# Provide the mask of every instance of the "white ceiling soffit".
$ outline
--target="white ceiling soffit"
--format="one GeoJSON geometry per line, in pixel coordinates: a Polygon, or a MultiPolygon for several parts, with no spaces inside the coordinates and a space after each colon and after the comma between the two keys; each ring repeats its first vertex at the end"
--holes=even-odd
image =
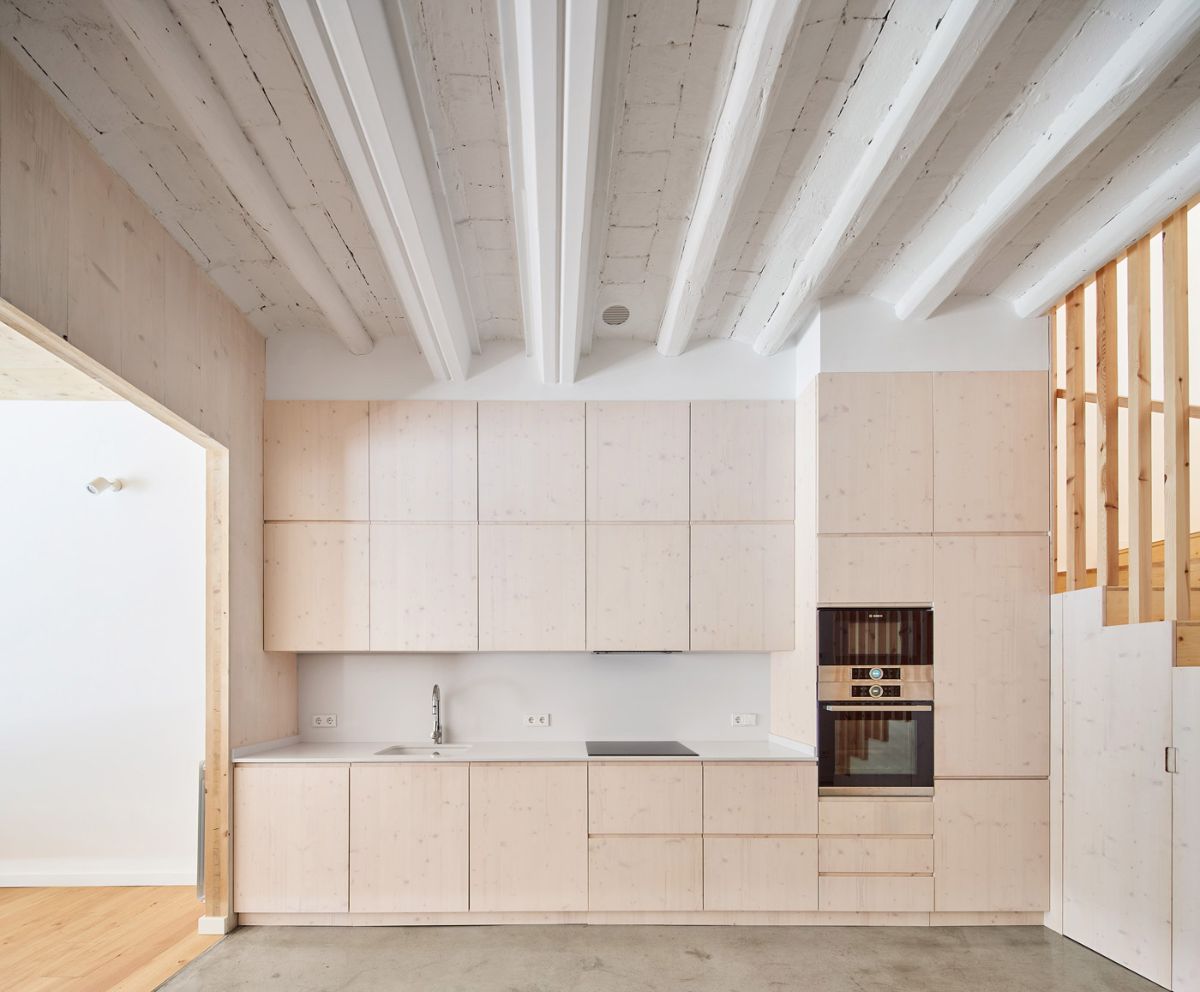
{"type": "Polygon", "coordinates": [[[420,102],[407,92],[401,61],[411,57],[380,0],[282,0],[281,7],[314,91],[322,107],[396,286],[413,332],[436,378],[462,382],[468,377],[474,341],[474,322],[464,293],[457,251],[448,243],[422,149],[425,124],[413,115],[420,102]]]}
{"type": "Polygon", "coordinates": [[[111,16],[231,189],[256,224],[275,255],[284,262],[324,314],[333,330],[353,354],[362,355],[372,351],[373,341],[285,201],[279,189],[217,89],[196,48],[184,32],[166,4],[152,0],[104,0],[111,16]]]}

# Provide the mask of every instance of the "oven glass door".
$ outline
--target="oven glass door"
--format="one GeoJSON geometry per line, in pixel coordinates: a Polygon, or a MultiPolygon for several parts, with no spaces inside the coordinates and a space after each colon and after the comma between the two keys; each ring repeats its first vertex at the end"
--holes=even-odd
{"type": "Polygon", "coordinates": [[[877,703],[820,702],[819,785],[826,788],[927,789],[933,786],[933,707],[929,702],[877,703]]]}
{"type": "Polygon", "coordinates": [[[925,607],[910,608],[823,608],[819,610],[819,661],[820,665],[865,666],[927,665],[932,663],[932,609],[925,607]]]}

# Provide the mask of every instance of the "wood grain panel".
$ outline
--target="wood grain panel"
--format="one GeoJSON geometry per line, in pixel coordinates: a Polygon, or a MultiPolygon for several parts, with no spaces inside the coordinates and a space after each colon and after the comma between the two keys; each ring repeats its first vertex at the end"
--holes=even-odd
{"type": "Polygon", "coordinates": [[[1084,584],[1086,572],[1086,414],[1085,391],[1086,386],[1084,341],[1085,335],[1084,294],[1082,287],[1078,287],[1066,297],[1065,312],[1066,395],[1064,496],[1066,505],[1065,536],[1065,567],[1068,589],[1078,589],[1084,584]]]}
{"type": "Polygon", "coordinates": [[[268,401],[264,408],[264,510],[266,520],[364,520],[368,519],[369,459],[368,403],[364,402],[268,401]]]}
{"type": "Polygon", "coordinates": [[[798,763],[782,762],[738,763],[704,763],[704,833],[709,834],[786,834],[815,835],[817,831],[817,767],[815,762],[798,763]]]}
{"type": "Polygon", "coordinates": [[[479,469],[479,520],[490,522],[534,522],[583,521],[585,512],[585,418],[583,402],[481,402],[478,407],[479,469]]]}
{"type": "Polygon", "coordinates": [[[819,881],[819,909],[824,912],[928,912],[934,907],[934,879],[928,876],[845,875],[821,875],[819,881]]]}
{"type": "Polygon", "coordinates": [[[690,492],[690,408],[687,402],[590,402],[586,404],[586,462],[587,520],[628,522],[681,521],[689,520],[690,492]]]}
{"type": "Polygon", "coordinates": [[[1189,756],[1200,754],[1200,668],[1175,668],[1172,673],[1173,744],[1181,757],[1178,772],[1172,776],[1173,807],[1172,895],[1172,987],[1178,992],[1200,992],[1200,887],[1195,883],[1200,877],[1200,795],[1200,762],[1189,756]]]}
{"type": "Polygon", "coordinates": [[[691,519],[699,521],[792,521],[795,514],[795,405],[793,401],[698,401],[691,404],[691,519]]]}
{"type": "Polygon", "coordinates": [[[933,835],[933,801],[921,798],[902,798],[888,799],[845,797],[822,797],[819,802],[819,833],[823,835],[861,835],[880,834],[903,835],[933,835]]]}
{"type": "Polygon", "coordinates": [[[691,649],[695,651],[790,651],[795,642],[795,547],[794,526],[789,523],[759,524],[698,524],[691,527],[691,649]]]}
{"type": "Polygon", "coordinates": [[[1144,238],[1130,248],[1127,264],[1127,336],[1128,340],[1127,377],[1129,391],[1127,425],[1128,530],[1129,552],[1128,557],[1129,623],[1143,622],[1151,618],[1152,507],[1151,360],[1151,319],[1149,238],[1144,238]]]}
{"type": "Polygon", "coordinates": [[[822,535],[817,539],[818,602],[829,605],[929,604],[933,602],[933,539],[929,536],[844,536],[822,535]]]}
{"type": "Polygon", "coordinates": [[[816,909],[818,902],[817,841],[810,837],[710,837],[704,837],[704,906],[705,910],[752,911],[808,911],[816,909]]]}
{"type": "Polygon", "coordinates": [[[697,911],[703,908],[703,850],[701,836],[606,836],[589,838],[589,877],[588,906],[591,911],[697,911]]]}
{"type": "Polygon", "coordinates": [[[819,840],[818,866],[820,873],[930,874],[934,871],[932,837],[833,837],[821,836],[819,840]]]}
{"type": "Polygon", "coordinates": [[[1096,436],[1097,458],[1095,504],[1097,516],[1096,539],[1097,584],[1103,586],[1119,584],[1119,531],[1118,520],[1119,484],[1118,385],[1117,266],[1114,260],[1102,267],[1096,274],[1096,436]]]}
{"type": "Polygon", "coordinates": [[[702,767],[698,764],[659,762],[641,764],[624,762],[591,762],[588,766],[589,800],[589,831],[593,834],[697,834],[703,831],[702,795],[703,789],[702,767]]]}
{"type": "Polygon", "coordinates": [[[478,518],[477,409],[474,402],[450,401],[405,401],[375,401],[370,403],[370,518],[374,521],[474,521],[478,518]]]}
{"type": "Polygon", "coordinates": [[[587,529],[587,646],[589,650],[688,650],[690,642],[689,584],[690,578],[690,534],[688,524],[588,524],[587,529]]]}
{"type": "Polygon", "coordinates": [[[1163,225],[1162,258],[1163,316],[1162,320],[1164,403],[1163,423],[1164,477],[1164,608],[1166,620],[1190,620],[1190,473],[1188,253],[1188,213],[1186,208],[1175,212],[1163,225]]]}

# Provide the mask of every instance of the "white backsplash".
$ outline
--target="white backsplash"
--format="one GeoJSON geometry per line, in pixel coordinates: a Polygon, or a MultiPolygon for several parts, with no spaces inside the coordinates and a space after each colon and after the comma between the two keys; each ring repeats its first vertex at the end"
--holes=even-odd
{"type": "Polygon", "coordinates": [[[476,654],[301,655],[299,659],[299,714],[301,739],[308,741],[362,741],[403,742],[427,740],[432,727],[431,690],[434,683],[441,685],[443,724],[447,740],[488,741],[623,739],[755,740],[765,738],[769,728],[769,656],[765,654],[702,654],[480,653],[476,654]],[[730,726],[732,713],[757,713],[758,726],[744,728],[730,726]],[[526,714],[551,714],[549,728],[530,728],[523,725],[526,714]],[[312,727],[313,714],[337,714],[337,727],[328,729],[312,727]]]}

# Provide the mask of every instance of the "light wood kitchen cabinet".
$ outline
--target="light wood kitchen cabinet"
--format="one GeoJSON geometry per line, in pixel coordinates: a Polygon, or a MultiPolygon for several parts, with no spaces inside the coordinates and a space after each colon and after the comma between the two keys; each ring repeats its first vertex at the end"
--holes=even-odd
{"type": "Polygon", "coordinates": [[[725,762],[704,764],[704,833],[709,834],[784,834],[815,835],[817,831],[817,766],[815,762],[782,762],[725,762]]]}
{"type": "Polygon", "coordinates": [[[818,601],[824,605],[840,605],[929,604],[933,602],[933,539],[927,535],[879,536],[858,535],[840,536],[820,535],[817,540],[818,601]]]}
{"type": "Polygon", "coordinates": [[[479,649],[483,651],[580,651],[586,649],[585,594],[585,528],[583,524],[500,524],[479,526],[479,649]]]}
{"type": "Polygon", "coordinates": [[[461,401],[405,401],[376,401],[370,404],[370,519],[374,521],[461,522],[478,520],[478,496],[476,403],[461,401]]]}
{"type": "Polygon", "coordinates": [[[234,911],[241,913],[331,913],[348,911],[349,887],[349,765],[260,764],[235,766],[233,798],[234,824],[234,911]]]}
{"type": "Polygon", "coordinates": [[[933,841],[931,837],[844,836],[820,836],[819,841],[819,870],[823,873],[923,874],[933,874],[933,841]]]}
{"type": "Polygon", "coordinates": [[[685,524],[587,524],[587,649],[592,650],[688,650],[690,641],[689,582],[689,525],[685,524]]]}
{"type": "Polygon", "coordinates": [[[369,524],[329,522],[299,523],[267,523],[264,538],[264,641],[266,650],[287,651],[369,651],[369,524]]]}
{"type": "Polygon", "coordinates": [[[697,521],[792,521],[795,516],[795,495],[796,417],[794,401],[699,401],[691,403],[691,519],[697,521]]]}
{"type": "Polygon", "coordinates": [[[583,522],[585,507],[585,410],[583,402],[481,402],[478,406],[479,520],[491,522],[583,522]]]}
{"type": "Polygon", "coordinates": [[[588,764],[589,832],[595,834],[700,834],[703,829],[702,798],[703,790],[702,769],[699,763],[650,762],[640,763],[621,761],[617,762],[592,762],[588,764]]]}
{"type": "Polygon", "coordinates": [[[782,836],[706,836],[704,840],[704,909],[719,911],[810,911],[818,908],[817,839],[810,837],[782,836]]]}
{"type": "Polygon", "coordinates": [[[819,802],[819,834],[824,835],[909,835],[932,836],[934,823],[933,804],[931,799],[902,797],[886,798],[848,796],[844,797],[822,797],[819,802]]]}
{"type": "Polygon", "coordinates": [[[794,526],[790,523],[765,523],[761,524],[694,524],[691,530],[691,649],[697,651],[790,651],[795,644],[795,549],[794,526]]]}
{"type": "Polygon", "coordinates": [[[935,767],[940,777],[1041,777],[1049,774],[1050,733],[1048,540],[1045,536],[936,537],[934,541],[935,767]]]}
{"type": "Polygon", "coordinates": [[[588,858],[587,765],[579,763],[471,764],[470,772],[470,904],[473,911],[521,911],[540,912],[585,911],[588,907],[588,858]]]}
{"type": "Polygon", "coordinates": [[[366,520],[368,516],[369,457],[367,402],[271,401],[264,403],[264,516],[266,520],[366,520]]]}
{"type": "Polygon", "coordinates": [[[587,520],[606,522],[632,522],[685,521],[689,519],[690,410],[688,402],[590,402],[586,404],[586,464],[587,520]]]}
{"type": "Polygon", "coordinates": [[[819,376],[818,473],[820,484],[817,530],[822,533],[930,533],[933,529],[933,375],[929,373],[826,373],[819,376]]]}
{"type": "Polygon", "coordinates": [[[478,527],[473,524],[433,524],[371,523],[370,528],[370,647],[372,651],[475,651],[478,647],[478,527]]]}
{"type": "Polygon", "coordinates": [[[876,875],[860,874],[830,875],[822,874],[819,880],[819,909],[823,912],[931,912],[934,908],[934,878],[927,875],[876,875]]]}
{"type": "Polygon", "coordinates": [[[589,880],[588,907],[592,912],[611,911],[697,911],[703,908],[704,871],[702,837],[695,836],[602,836],[589,838],[589,880]]]}
{"type": "Polygon", "coordinates": [[[963,532],[1045,532],[1049,525],[1048,388],[1046,372],[967,372],[934,374],[934,530],[940,533],[963,532]]]}
{"type": "Polygon", "coordinates": [[[1047,780],[971,780],[939,779],[935,791],[935,909],[940,912],[1009,911],[1041,912],[1049,908],[1049,784],[1047,780]]]}
{"type": "Polygon", "coordinates": [[[467,764],[380,764],[352,764],[350,772],[349,904],[351,912],[466,912],[469,907],[469,768],[467,764]]]}

